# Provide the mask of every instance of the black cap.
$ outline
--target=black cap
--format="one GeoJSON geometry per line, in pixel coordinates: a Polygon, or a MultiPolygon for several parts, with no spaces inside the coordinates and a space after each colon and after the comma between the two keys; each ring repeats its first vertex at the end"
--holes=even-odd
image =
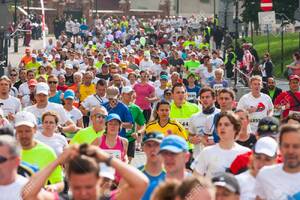
{"type": "Polygon", "coordinates": [[[240,194],[240,189],[239,184],[237,180],[233,175],[228,173],[223,172],[221,173],[220,173],[212,179],[213,185],[223,187],[234,193],[239,194],[240,194]]]}
{"type": "Polygon", "coordinates": [[[279,120],[273,117],[264,117],[259,121],[258,126],[257,132],[259,136],[264,135],[264,136],[271,135],[277,135],[279,132],[279,120]]]}

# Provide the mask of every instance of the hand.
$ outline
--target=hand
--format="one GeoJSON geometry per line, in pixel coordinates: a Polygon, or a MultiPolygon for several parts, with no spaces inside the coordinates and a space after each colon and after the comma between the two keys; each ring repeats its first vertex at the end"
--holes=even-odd
{"type": "Polygon", "coordinates": [[[58,189],[56,185],[46,185],[45,188],[46,191],[53,193],[58,191],[58,189]]]}
{"type": "Polygon", "coordinates": [[[102,150],[97,146],[92,145],[88,145],[84,144],[86,145],[82,145],[79,147],[80,151],[82,150],[84,151],[79,153],[84,154],[88,156],[93,157],[99,160],[97,161],[99,162],[103,162],[107,161],[107,160],[110,156],[110,155],[102,150]]]}
{"type": "Polygon", "coordinates": [[[138,138],[138,134],[135,132],[131,134],[132,137],[137,140],[138,138]]]}
{"type": "Polygon", "coordinates": [[[74,158],[75,156],[79,155],[79,145],[75,144],[73,145],[68,146],[70,147],[65,148],[63,152],[59,155],[58,160],[60,165],[64,165],[63,164],[68,162],[69,160],[74,158]]]}
{"type": "Polygon", "coordinates": [[[283,107],[282,105],[282,109],[284,106],[284,110],[288,109],[292,108],[291,107],[290,103],[285,104],[283,107]]]}
{"type": "Polygon", "coordinates": [[[256,112],[257,108],[252,106],[251,107],[247,109],[249,113],[251,113],[256,112]]]}
{"type": "Polygon", "coordinates": [[[145,97],[145,101],[146,99],[149,103],[150,102],[150,98],[149,97],[145,97]]]}
{"type": "Polygon", "coordinates": [[[10,121],[14,121],[15,117],[13,113],[9,112],[7,116],[7,119],[10,121]]]}

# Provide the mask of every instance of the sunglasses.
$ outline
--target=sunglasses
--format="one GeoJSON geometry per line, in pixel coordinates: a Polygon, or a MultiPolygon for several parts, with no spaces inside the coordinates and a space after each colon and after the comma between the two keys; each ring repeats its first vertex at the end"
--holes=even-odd
{"type": "Polygon", "coordinates": [[[10,74],[10,76],[17,76],[17,74],[10,74]]]}
{"type": "Polygon", "coordinates": [[[104,119],[108,116],[100,113],[93,115],[97,118],[102,118],[104,119]]]}
{"type": "Polygon", "coordinates": [[[269,131],[273,132],[278,131],[278,126],[276,125],[260,125],[258,128],[259,131],[264,131],[262,132],[269,131]]]}
{"type": "Polygon", "coordinates": [[[14,157],[8,158],[5,157],[0,155],[0,164],[4,163],[11,159],[15,158],[14,157]]]}
{"type": "Polygon", "coordinates": [[[55,81],[48,81],[48,84],[57,84],[59,82],[55,81]]]}

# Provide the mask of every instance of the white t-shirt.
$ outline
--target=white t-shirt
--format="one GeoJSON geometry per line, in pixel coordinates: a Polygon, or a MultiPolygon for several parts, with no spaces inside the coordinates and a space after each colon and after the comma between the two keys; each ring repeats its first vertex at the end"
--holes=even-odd
{"type": "Polygon", "coordinates": [[[94,94],[90,95],[80,104],[85,108],[83,109],[85,109],[89,111],[91,111],[93,107],[100,106],[105,102],[108,101],[106,98],[100,97],[98,95],[94,94]]]}
{"type": "Polygon", "coordinates": [[[0,185],[0,199],[3,200],[22,200],[21,195],[22,189],[28,181],[25,177],[18,175],[15,181],[15,182],[12,183],[8,185],[0,185]]]}
{"type": "Polygon", "coordinates": [[[142,60],[140,63],[140,70],[151,70],[151,68],[153,65],[153,61],[151,60],[147,60],[149,61],[142,60]]]}
{"type": "Polygon", "coordinates": [[[192,165],[192,169],[194,169],[198,174],[203,175],[210,177],[214,177],[217,173],[221,172],[225,172],[230,166],[236,157],[241,154],[251,151],[250,149],[242,146],[236,143],[235,143],[233,148],[229,150],[222,149],[219,145],[220,144],[217,144],[210,146],[205,147],[200,153],[198,157],[197,157],[192,165]]]}
{"type": "Polygon", "coordinates": [[[15,97],[8,95],[10,96],[6,99],[0,99],[0,103],[4,105],[2,105],[0,106],[3,111],[5,117],[10,113],[15,114],[21,110],[21,103],[19,99],[15,97]]]}
{"type": "Polygon", "coordinates": [[[59,134],[55,133],[52,137],[48,137],[44,135],[40,132],[37,132],[34,137],[35,137],[35,139],[47,145],[52,148],[55,152],[58,157],[63,151],[65,147],[66,148],[68,144],[68,143],[65,137],[59,134]]]}
{"type": "Polygon", "coordinates": [[[42,128],[42,114],[47,111],[53,111],[57,113],[58,115],[59,120],[59,124],[64,125],[67,121],[71,121],[62,105],[54,103],[48,102],[47,106],[44,108],[37,108],[36,105],[37,104],[24,108],[25,112],[26,111],[33,113],[36,117],[38,125],[38,129],[41,130],[42,128]]]}
{"type": "Polygon", "coordinates": [[[66,74],[65,70],[63,69],[58,70],[57,68],[53,68],[52,73],[53,75],[57,76],[61,74],[66,74]]]}
{"type": "Polygon", "coordinates": [[[73,106],[73,109],[71,111],[67,111],[66,109],[66,111],[69,117],[74,123],[75,124],[77,124],[77,121],[83,117],[83,115],[79,109],[73,106]]]}
{"type": "Polygon", "coordinates": [[[268,111],[274,110],[273,109],[274,107],[271,99],[268,95],[261,93],[260,97],[256,98],[253,96],[251,92],[242,96],[238,103],[237,108],[238,109],[248,109],[252,107],[253,107],[257,108],[256,112],[251,113],[249,114],[251,130],[252,132],[256,132],[258,123],[260,119],[264,118],[264,117],[268,116],[268,111]]]}
{"type": "Polygon", "coordinates": [[[240,200],[255,200],[256,196],[254,190],[255,192],[255,177],[254,177],[250,174],[249,170],[241,174],[235,176],[239,184],[240,188],[240,200]]]}
{"type": "Polygon", "coordinates": [[[21,96],[21,97],[27,94],[31,94],[30,93],[29,87],[27,82],[22,83],[19,87],[19,96],[21,96]]]}
{"type": "Polygon", "coordinates": [[[275,164],[277,165],[267,166],[263,167],[259,172],[256,178],[255,189],[255,194],[261,198],[267,200],[296,200],[300,199],[300,172],[296,173],[288,173],[283,170],[283,164],[275,164]]]}
{"type": "Polygon", "coordinates": [[[211,59],[211,63],[214,70],[218,68],[222,65],[223,65],[223,60],[219,58],[215,58],[217,59],[211,59]]]}
{"type": "MultiPolygon", "coordinates": [[[[219,109],[215,108],[215,110],[213,113],[209,114],[204,114],[203,112],[199,112],[191,116],[189,124],[189,132],[193,134],[196,134],[201,136],[208,135],[212,135],[212,133],[214,129],[214,118],[215,114],[219,113],[220,111],[219,109]]],[[[204,145],[202,144],[198,144],[194,146],[193,158],[197,158],[200,152],[204,147],[204,145]]]]}

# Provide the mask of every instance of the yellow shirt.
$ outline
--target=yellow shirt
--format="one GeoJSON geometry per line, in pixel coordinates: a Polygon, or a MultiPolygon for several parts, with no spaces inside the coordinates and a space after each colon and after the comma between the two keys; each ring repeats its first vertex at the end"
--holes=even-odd
{"type": "Polygon", "coordinates": [[[184,127],[178,122],[175,120],[170,119],[168,123],[166,125],[162,127],[158,122],[158,120],[153,121],[147,124],[146,129],[146,134],[152,132],[156,131],[162,133],[166,136],[173,134],[182,137],[187,140],[187,134],[184,127]]]}
{"type": "Polygon", "coordinates": [[[81,102],[85,100],[88,96],[96,93],[95,85],[93,84],[89,84],[91,85],[87,86],[83,84],[81,84],[79,88],[80,96],[80,100],[81,102]]]}

